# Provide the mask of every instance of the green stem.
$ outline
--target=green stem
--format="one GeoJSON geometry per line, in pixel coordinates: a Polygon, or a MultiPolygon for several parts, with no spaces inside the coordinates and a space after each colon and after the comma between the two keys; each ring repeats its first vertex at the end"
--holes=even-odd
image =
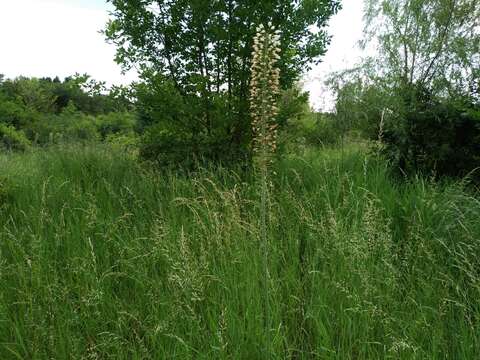
{"type": "Polygon", "coordinates": [[[261,183],[261,233],[263,248],[264,267],[263,271],[264,279],[264,300],[265,304],[264,311],[265,321],[265,325],[267,333],[267,355],[271,354],[270,322],[269,305],[268,273],[268,249],[267,226],[267,177],[268,175],[266,165],[262,166],[261,183]]]}
{"type": "MultiPolygon", "coordinates": [[[[269,297],[268,274],[268,248],[267,225],[267,193],[268,169],[267,138],[266,140],[268,116],[264,107],[262,105],[261,113],[261,126],[262,136],[261,157],[260,161],[261,167],[261,234],[263,247],[264,269],[263,267],[264,283],[264,315],[267,340],[266,354],[269,358],[272,353],[272,347],[270,329],[269,297]]],[[[268,76],[265,68],[261,70],[265,72],[262,77],[261,92],[261,96],[262,104],[264,104],[264,100],[268,97],[268,76]]],[[[267,38],[264,45],[263,56],[264,64],[267,64],[268,60],[268,56],[267,52],[268,46],[268,38],[267,38]]]]}

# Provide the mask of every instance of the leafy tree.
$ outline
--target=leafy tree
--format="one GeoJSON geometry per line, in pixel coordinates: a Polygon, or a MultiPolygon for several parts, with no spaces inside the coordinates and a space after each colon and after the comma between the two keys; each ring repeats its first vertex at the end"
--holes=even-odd
{"type": "Polygon", "coordinates": [[[104,81],[97,81],[86,74],[76,74],[73,76],[68,77],[62,82],[57,79],[43,79],[44,83],[56,97],[56,112],[60,113],[71,101],[79,111],[93,115],[103,114],[116,111],[122,112],[133,109],[132,99],[127,96],[128,92],[127,88],[122,86],[114,86],[108,90],[104,81]]]}
{"type": "Polygon", "coordinates": [[[480,2],[476,0],[366,0],[366,41],[376,39],[379,45],[381,58],[381,66],[379,70],[401,86],[404,92],[414,85],[418,88],[430,88],[439,95],[448,95],[458,91],[462,92],[478,83],[480,62],[480,26],[478,22],[480,15],[480,2]]]}
{"type": "Polygon", "coordinates": [[[336,95],[335,112],[335,120],[342,133],[352,130],[357,131],[367,139],[378,140],[381,131],[380,128],[387,119],[390,122],[400,122],[403,118],[405,114],[405,103],[400,94],[402,93],[398,90],[398,86],[390,77],[379,75],[372,59],[367,59],[364,63],[354,68],[334,73],[330,75],[326,82],[336,95]]]}
{"type": "MultiPolygon", "coordinates": [[[[108,0],[114,5],[113,18],[108,24],[105,31],[106,38],[117,46],[116,60],[127,69],[134,66],[139,69],[147,87],[141,86],[142,94],[150,92],[149,98],[158,100],[166,96],[173,100],[172,93],[178,98],[174,101],[191,114],[185,118],[186,126],[180,126],[186,138],[204,136],[211,141],[213,136],[218,140],[237,146],[245,146],[250,140],[248,109],[248,91],[250,62],[254,32],[257,25],[271,21],[275,27],[282,31],[281,87],[285,89],[290,87],[310,63],[319,62],[320,56],[325,53],[329,38],[325,30],[326,21],[339,9],[339,0],[276,0],[270,1],[234,0],[108,0]],[[163,93],[167,88],[170,94],[163,93]]],[[[147,120],[154,123],[176,121],[182,122],[182,115],[175,110],[176,114],[164,116],[155,111],[160,116],[147,120]]],[[[148,102],[145,107],[151,110],[160,105],[148,102]]],[[[172,130],[172,124],[164,126],[172,130]]]]}
{"type": "Polygon", "coordinates": [[[12,100],[13,100],[31,110],[42,113],[48,113],[53,111],[55,100],[55,96],[44,87],[39,79],[33,78],[19,77],[12,80],[7,80],[2,83],[2,87],[5,95],[12,100]]]}
{"type": "Polygon", "coordinates": [[[419,171],[432,174],[455,176],[467,174],[478,166],[478,141],[479,137],[478,104],[475,98],[478,88],[480,64],[479,52],[480,48],[480,3],[476,0],[366,0],[366,41],[376,40],[380,52],[376,61],[366,61],[357,69],[350,72],[343,83],[337,87],[337,117],[353,118],[356,124],[364,122],[369,139],[382,139],[383,145],[379,148],[395,168],[407,173],[419,171]]]}

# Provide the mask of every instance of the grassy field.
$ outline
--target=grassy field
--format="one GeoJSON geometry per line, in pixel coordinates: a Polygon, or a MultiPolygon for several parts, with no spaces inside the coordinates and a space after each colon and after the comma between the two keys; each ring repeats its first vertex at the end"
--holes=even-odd
{"type": "Polygon", "coordinates": [[[259,196],[254,176],[221,169],[199,171],[188,175],[151,170],[132,158],[103,147],[51,149],[20,155],[0,155],[0,359],[437,359],[480,359],[480,197],[461,183],[435,183],[422,177],[406,182],[392,180],[383,161],[367,156],[360,147],[350,146],[343,153],[338,150],[311,150],[302,156],[288,156],[279,165],[273,181],[269,206],[269,299],[264,298],[263,261],[259,227],[259,196]],[[269,322],[264,319],[266,304],[269,310],[269,322]]]}

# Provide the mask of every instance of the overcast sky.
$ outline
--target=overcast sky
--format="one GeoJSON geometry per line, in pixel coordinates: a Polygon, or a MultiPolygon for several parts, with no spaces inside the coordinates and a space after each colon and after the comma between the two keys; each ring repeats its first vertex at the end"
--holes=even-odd
{"type": "Polygon", "coordinates": [[[304,88],[310,92],[310,101],[314,107],[329,110],[332,108],[334,100],[333,95],[325,88],[324,83],[328,74],[332,72],[350,68],[359,62],[362,53],[358,46],[358,42],[362,39],[363,29],[363,0],[342,0],[343,8],[339,13],[330,19],[329,28],[329,33],[333,36],[330,45],[326,54],[322,59],[322,63],[314,67],[304,78],[304,88]]]}
{"type": "MultiPolygon", "coordinates": [[[[122,76],[119,66],[113,61],[115,50],[113,46],[105,43],[103,35],[98,32],[105,27],[110,7],[105,0],[0,0],[0,73],[12,78],[21,75],[34,77],[55,76],[65,77],[77,73],[87,73],[97,80],[103,80],[110,84],[126,84],[137,78],[133,72],[122,76]]],[[[332,95],[325,91],[322,84],[328,72],[335,71],[354,65],[358,60],[360,53],[356,48],[356,43],[360,39],[362,30],[362,12],[363,0],[343,0],[343,9],[330,22],[330,32],[333,36],[332,42],[322,64],[316,67],[305,76],[305,89],[310,91],[312,104],[318,108],[330,108],[332,104],[332,95]]]]}

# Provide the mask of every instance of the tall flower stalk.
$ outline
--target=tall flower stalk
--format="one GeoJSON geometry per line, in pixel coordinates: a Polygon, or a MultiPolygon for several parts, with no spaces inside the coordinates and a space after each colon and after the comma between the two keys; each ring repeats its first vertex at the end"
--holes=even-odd
{"type": "Polygon", "coordinates": [[[273,158],[277,145],[277,125],[275,121],[278,111],[276,100],[279,90],[280,69],[275,65],[280,58],[280,33],[269,23],[267,27],[261,25],[257,28],[257,32],[254,41],[252,57],[250,92],[250,101],[252,120],[254,160],[260,175],[261,195],[260,211],[261,215],[261,241],[263,245],[263,255],[264,259],[263,270],[265,327],[266,325],[268,347],[267,352],[271,355],[268,282],[268,265],[267,208],[268,186],[269,167],[273,162],[273,158]]]}
{"type": "Polygon", "coordinates": [[[260,169],[268,169],[268,165],[272,163],[272,156],[276,149],[277,127],[275,121],[278,110],[276,102],[279,91],[279,85],[280,71],[276,64],[280,57],[280,32],[269,24],[268,28],[261,25],[257,28],[257,33],[254,39],[252,58],[250,92],[250,103],[252,119],[253,133],[253,147],[255,154],[255,158],[257,165],[260,169]]]}

